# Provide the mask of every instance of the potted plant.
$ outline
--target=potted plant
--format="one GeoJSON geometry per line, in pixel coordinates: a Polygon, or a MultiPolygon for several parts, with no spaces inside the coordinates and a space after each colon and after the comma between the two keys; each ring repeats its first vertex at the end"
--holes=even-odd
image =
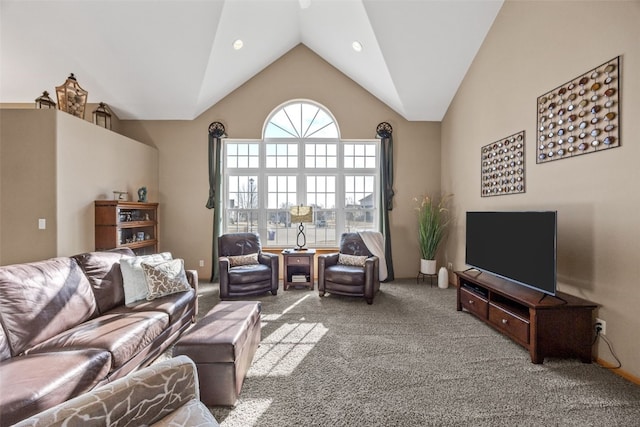
{"type": "MultiPolygon", "coordinates": [[[[436,274],[436,254],[441,243],[446,233],[447,227],[450,221],[449,211],[446,205],[451,196],[443,196],[436,205],[433,198],[425,195],[420,202],[417,209],[418,213],[418,239],[421,256],[420,272],[424,274],[436,274]]],[[[414,199],[417,203],[419,199],[414,199]]]]}

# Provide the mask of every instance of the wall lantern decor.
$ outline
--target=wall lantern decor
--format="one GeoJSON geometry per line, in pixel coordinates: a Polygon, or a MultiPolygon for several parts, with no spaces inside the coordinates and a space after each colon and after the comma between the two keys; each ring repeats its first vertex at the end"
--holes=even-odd
{"type": "Polygon", "coordinates": [[[88,95],[88,92],[81,88],[72,72],[63,85],[55,87],[58,101],[58,109],[83,119],[88,95]]]}
{"type": "Polygon", "coordinates": [[[35,100],[35,107],[38,109],[55,109],[56,107],[56,103],[49,97],[49,93],[47,91],[43,91],[42,95],[35,100]]]}
{"type": "Polygon", "coordinates": [[[107,129],[111,129],[112,123],[112,116],[107,105],[101,101],[98,107],[93,112],[93,120],[94,124],[107,129]]]}
{"type": "Polygon", "coordinates": [[[486,197],[513,194],[525,192],[525,131],[524,130],[515,134],[481,147],[481,196],[486,197]]]}
{"type": "Polygon", "coordinates": [[[573,157],[579,155],[603,151],[620,146],[620,80],[621,76],[620,57],[618,56],[556,88],[537,98],[537,141],[536,162],[541,163],[573,157]]]}

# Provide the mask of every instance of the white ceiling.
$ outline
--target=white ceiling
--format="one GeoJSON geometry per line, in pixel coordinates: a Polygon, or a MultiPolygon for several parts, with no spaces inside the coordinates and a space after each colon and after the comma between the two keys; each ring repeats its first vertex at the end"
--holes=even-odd
{"type": "Polygon", "coordinates": [[[89,103],[106,102],[121,119],[167,120],[195,118],[298,44],[302,43],[408,120],[440,122],[504,0],[161,0],[26,1],[22,0],[0,0],[0,103],[30,103],[45,90],[52,94],[72,71],[81,85],[89,94],[89,103]],[[237,52],[231,47],[235,39],[243,39],[244,47],[237,52]],[[365,48],[358,54],[350,46],[357,39],[365,48]]]}

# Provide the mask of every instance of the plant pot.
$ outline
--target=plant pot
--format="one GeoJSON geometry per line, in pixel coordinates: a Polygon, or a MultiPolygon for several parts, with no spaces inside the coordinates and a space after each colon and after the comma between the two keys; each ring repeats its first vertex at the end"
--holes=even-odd
{"type": "Polygon", "coordinates": [[[433,275],[437,274],[436,273],[436,260],[429,260],[421,259],[420,264],[420,272],[424,274],[433,275]]]}
{"type": "Polygon", "coordinates": [[[439,270],[438,277],[438,286],[439,288],[444,289],[448,288],[449,284],[448,275],[448,271],[445,267],[441,267],[439,270]]]}

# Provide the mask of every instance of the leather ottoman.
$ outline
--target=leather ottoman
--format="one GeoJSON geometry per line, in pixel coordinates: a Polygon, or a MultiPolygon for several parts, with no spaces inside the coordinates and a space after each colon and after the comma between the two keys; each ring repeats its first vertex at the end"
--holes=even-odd
{"type": "Polygon", "coordinates": [[[186,355],[196,363],[200,387],[200,397],[202,402],[209,406],[233,406],[239,396],[245,376],[251,364],[261,338],[261,303],[253,301],[222,301],[210,311],[175,344],[173,355],[186,355]]]}

